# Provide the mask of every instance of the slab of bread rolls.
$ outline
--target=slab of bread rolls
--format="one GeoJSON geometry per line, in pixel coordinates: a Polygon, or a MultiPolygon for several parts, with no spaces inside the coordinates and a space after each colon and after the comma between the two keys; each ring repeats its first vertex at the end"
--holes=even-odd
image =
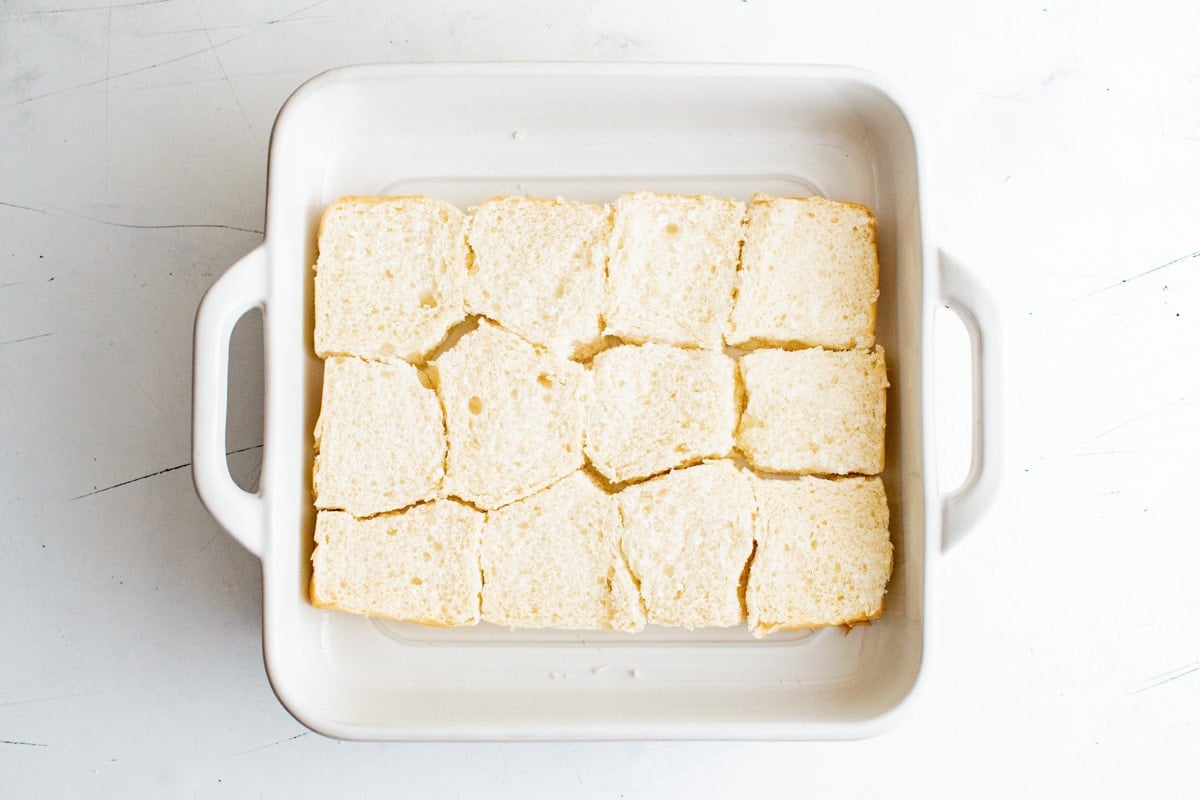
{"type": "Polygon", "coordinates": [[[317,520],[310,599],[319,607],[430,625],[459,626],[485,622],[507,627],[638,632],[648,625],[694,628],[747,625],[753,634],[865,622],[881,615],[892,563],[888,507],[882,480],[887,379],[884,351],[874,343],[878,272],[874,217],[865,207],[825,199],[756,195],[748,205],[733,199],[633,192],[605,204],[518,197],[496,197],[466,212],[431,197],[345,197],[328,207],[320,225],[315,281],[314,351],[326,363],[312,474],[317,520]]]}

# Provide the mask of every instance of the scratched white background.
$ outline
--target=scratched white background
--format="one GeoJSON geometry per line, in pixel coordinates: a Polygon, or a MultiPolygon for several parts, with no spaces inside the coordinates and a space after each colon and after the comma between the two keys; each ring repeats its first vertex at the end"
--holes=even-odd
{"type": "MultiPolygon", "coordinates": [[[[1189,0],[1153,3],[1030,2],[864,4],[707,0],[695,4],[646,2],[413,2],[4,0],[0,19],[0,798],[52,797],[674,796],[1194,797],[1200,725],[1200,528],[1196,523],[1200,312],[1200,7],[1189,0]],[[939,662],[928,692],[901,726],[877,739],[853,744],[710,744],[394,745],[338,743],[307,732],[275,701],[261,665],[259,564],[221,531],[194,497],[189,471],[191,319],[206,287],[262,237],[267,140],[275,113],[295,85],[327,67],[356,62],[491,59],[849,62],[887,74],[922,125],[931,162],[925,196],[939,246],[976,275],[1001,306],[1006,363],[1005,478],[993,509],[963,545],[941,560],[944,608],[939,662]]],[[[230,444],[235,471],[253,481],[261,442],[261,365],[251,321],[236,336],[230,444]]],[[[964,463],[962,381],[949,380],[941,448],[951,474],[964,463]]],[[[960,376],[954,331],[946,326],[947,374],[960,376]]]]}

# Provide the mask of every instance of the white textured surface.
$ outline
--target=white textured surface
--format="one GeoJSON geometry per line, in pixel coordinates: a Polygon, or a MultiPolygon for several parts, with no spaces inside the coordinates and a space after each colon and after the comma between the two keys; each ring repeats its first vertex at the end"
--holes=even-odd
{"type": "MultiPolygon", "coordinates": [[[[415,796],[828,796],[1011,797],[1036,784],[1041,795],[1186,797],[1194,791],[1190,757],[1200,750],[1200,542],[1193,510],[1200,374],[1190,365],[1200,328],[1200,53],[1194,45],[1200,10],[1186,0],[1150,4],[1032,3],[881,3],[868,17],[860,5],[711,0],[693,4],[518,2],[496,9],[480,3],[289,2],[7,2],[0,9],[0,506],[0,794],[7,798],[67,796],[342,797],[405,791],[415,796]],[[994,508],[963,544],[943,559],[941,651],[927,692],[900,727],[870,742],[831,744],[654,743],[521,745],[382,745],[333,742],[307,732],[275,701],[261,665],[259,563],[224,534],[196,500],[189,476],[191,322],[204,289],[262,237],[267,140],[276,111],[296,84],[327,67],[358,62],[483,59],[820,62],[862,65],[887,75],[919,123],[929,158],[925,196],[939,246],[990,289],[1004,315],[1007,472],[994,508]]],[[[235,337],[229,441],[235,475],[253,481],[261,438],[261,364],[253,319],[235,337]]],[[[962,367],[948,357],[944,450],[948,473],[964,463],[962,367]]],[[[945,352],[958,351],[951,321],[945,352]]]]}

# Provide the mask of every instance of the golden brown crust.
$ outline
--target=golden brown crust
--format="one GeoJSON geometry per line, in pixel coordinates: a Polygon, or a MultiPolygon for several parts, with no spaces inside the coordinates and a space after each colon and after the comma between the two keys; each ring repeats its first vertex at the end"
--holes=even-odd
{"type": "Polygon", "coordinates": [[[878,608],[872,612],[859,616],[842,618],[834,621],[809,623],[778,623],[759,621],[756,629],[761,635],[765,635],[778,632],[797,631],[809,631],[832,627],[852,628],[857,625],[864,624],[869,624],[874,620],[881,618],[884,612],[884,604],[881,602],[878,608]]]}

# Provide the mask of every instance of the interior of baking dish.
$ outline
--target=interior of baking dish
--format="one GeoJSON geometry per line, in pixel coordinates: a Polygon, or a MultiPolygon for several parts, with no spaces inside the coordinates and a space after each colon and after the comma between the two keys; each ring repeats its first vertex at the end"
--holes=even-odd
{"type": "Polygon", "coordinates": [[[264,645],[270,678],[283,703],[303,722],[323,732],[347,738],[835,738],[866,735],[881,726],[909,696],[921,671],[928,635],[926,565],[930,529],[923,422],[924,285],[915,146],[909,123],[889,96],[864,75],[832,69],[542,67],[360,67],[329,72],[302,87],[282,111],[272,138],[268,194],[267,409],[262,486],[268,505],[264,554],[264,645]],[[849,631],[790,632],[756,641],[744,628],[688,631],[650,628],[638,634],[508,630],[485,626],[444,630],[314,609],[307,597],[314,518],[311,493],[312,431],[319,408],[322,366],[312,351],[312,280],[317,226],[324,207],[341,195],[429,194],[466,209],[494,195],[520,194],[605,202],[636,189],[749,198],[755,191],[794,196],[818,195],[865,204],[877,214],[880,269],[877,338],[888,354],[887,486],[896,563],[883,618],[849,631]]]}

